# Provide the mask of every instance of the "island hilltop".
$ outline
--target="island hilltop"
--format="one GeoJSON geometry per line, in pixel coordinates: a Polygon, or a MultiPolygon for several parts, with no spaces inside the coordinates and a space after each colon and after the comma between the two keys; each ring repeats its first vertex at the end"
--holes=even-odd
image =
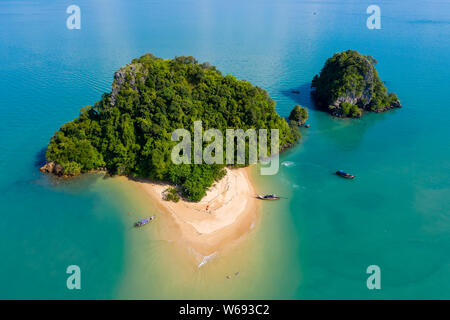
{"type": "Polygon", "coordinates": [[[379,77],[375,67],[377,61],[370,55],[364,55],[352,50],[348,50],[343,52],[335,54],[327,60],[320,73],[314,77],[311,87],[313,88],[312,94],[317,106],[330,112],[333,116],[342,117],[351,117],[358,118],[362,116],[363,111],[382,112],[395,108],[401,107],[399,99],[394,93],[387,93],[387,89],[379,77]]]}
{"type": "Polygon", "coordinates": [[[202,120],[204,130],[212,128],[225,132],[226,129],[279,129],[279,141],[282,149],[294,143],[299,136],[298,129],[288,123],[275,112],[275,103],[268,95],[266,91],[246,81],[238,80],[232,75],[224,75],[208,63],[199,64],[193,57],[177,57],[171,60],[158,58],[151,54],[146,54],[116,72],[111,92],[103,95],[101,100],[94,105],[83,108],[76,119],[63,125],[51,139],[46,154],[47,164],[40,170],[62,176],[72,176],[80,173],[98,170],[105,170],[114,175],[123,175],[135,178],[166,181],[178,186],[179,193],[189,201],[200,201],[214,182],[225,176],[225,165],[211,164],[174,164],[171,160],[171,149],[178,143],[170,140],[173,130],[184,128],[193,133],[194,121],[202,120]]]}

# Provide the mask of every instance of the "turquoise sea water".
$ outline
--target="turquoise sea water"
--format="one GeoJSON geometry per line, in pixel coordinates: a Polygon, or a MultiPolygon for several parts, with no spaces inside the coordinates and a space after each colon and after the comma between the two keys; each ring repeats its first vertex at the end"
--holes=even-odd
{"type": "Polygon", "coordinates": [[[368,30],[366,9],[373,1],[342,1],[246,0],[242,1],[168,0],[137,1],[101,0],[77,0],[82,16],[81,30],[67,30],[65,9],[75,1],[0,1],[0,110],[3,123],[0,131],[0,298],[252,298],[446,298],[450,298],[450,144],[448,100],[450,68],[450,3],[446,1],[376,1],[381,8],[382,30],[368,30]],[[60,125],[74,118],[80,108],[99,100],[102,93],[109,91],[114,71],[147,52],[166,58],[182,55],[193,55],[200,61],[209,61],[221,70],[265,88],[277,103],[277,112],[285,117],[296,103],[309,107],[311,128],[303,130],[302,144],[282,155],[283,164],[277,176],[262,177],[253,171],[260,191],[282,193],[290,199],[277,203],[264,204],[259,225],[249,236],[249,240],[238,252],[234,267],[243,269],[239,282],[224,282],[220,291],[211,287],[219,275],[211,270],[220,263],[220,257],[204,270],[190,269],[164,254],[170,245],[159,239],[157,227],[150,238],[131,229],[132,220],[147,213],[139,202],[139,192],[114,180],[94,175],[58,184],[38,172],[48,140],[60,125]],[[335,119],[314,108],[308,94],[310,81],[331,54],[350,48],[374,56],[379,62],[377,68],[388,89],[397,93],[405,108],[382,114],[369,114],[358,120],[335,119]],[[66,266],[78,264],[82,271],[82,291],[66,290],[66,266]],[[366,288],[366,267],[374,264],[380,266],[382,290],[371,291],[366,288]],[[331,174],[338,169],[348,170],[358,177],[352,182],[331,174]],[[182,268],[188,271],[176,280],[170,277],[182,268]],[[244,246],[252,246],[252,255],[245,254],[244,246]],[[291,89],[300,89],[300,95],[292,94],[291,89]]]}

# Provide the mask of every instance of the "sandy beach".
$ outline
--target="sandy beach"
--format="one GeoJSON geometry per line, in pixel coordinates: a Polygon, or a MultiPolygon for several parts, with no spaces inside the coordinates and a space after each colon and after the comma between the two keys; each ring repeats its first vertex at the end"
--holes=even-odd
{"type": "Polygon", "coordinates": [[[200,202],[194,203],[181,200],[177,203],[163,200],[163,193],[170,185],[154,182],[137,182],[142,189],[149,195],[149,200],[157,204],[170,219],[174,226],[167,226],[167,230],[171,230],[173,240],[184,244],[193,255],[200,266],[213,256],[234,244],[251,230],[255,224],[258,212],[258,203],[255,197],[255,190],[250,180],[248,168],[228,169],[225,177],[210,188],[206,195],[200,202]]]}

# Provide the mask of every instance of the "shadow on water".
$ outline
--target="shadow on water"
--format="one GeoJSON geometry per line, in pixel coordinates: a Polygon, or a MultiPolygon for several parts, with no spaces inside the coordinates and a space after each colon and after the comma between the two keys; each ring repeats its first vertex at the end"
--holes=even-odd
{"type": "Polygon", "coordinates": [[[90,188],[99,179],[105,180],[111,178],[111,176],[102,172],[98,172],[86,173],[73,177],[67,178],[61,177],[57,177],[56,175],[40,173],[39,170],[46,162],[46,153],[47,147],[42,148],[35,154],[33,163],[36,173],[40,174],[38,178],[31,180],[24,180],[23,183],[32,183],[51,188],[55,191],[58,190],[65,192],[74,193],[78,193],[82,191],[90,188]],[[43,175],[47,178],[41,179],[43,175]]]}
{"type": "Polygon", "coordinates": [[[34,165],[36,168],[40,168],[46,163],[46,159],[45,155],[46,153],[47,147],[45,147],[41,149],[36,153],[34,161],[34,165]]]}
{"type": "Polygon", "coordinates": [[[312,127],[308,130],[312,132],[319,133],[333,144],[337,146],[341,146],[348,150],[355,149],[359,147],[363,140],[366,132],[375,124],[386,117],[386,114],[376,114],[366,111],[361,119],[339,118],[334,117],[324,110],[316,106],[312,98],[311,93],[310,82],[308,82],[296,87],[281,91],[281,93],[295,102],[295,103],[305,107],[310,110],[308,123],[310,123],[312,127]]]}
{"type": "Polygon", "coordinates": [[[321,134],[335,145],[342,146],[348,151],[359,147],[367,134],[374,126],[383,121],[391,115],[388,114],[396,111],[391,110],[384,113],[364,112],[362,118],[355,119],[353,118],[336,118],[324,112],[317,115],[314,119],[314,124],[321,134]]]}
{"type": "Polygon", "coordinates": [[[291,99],[297,104],[299,104],[308,108],[315,109],[317,109],[313,101],[310,93],[311,91],[310,87],[311,83],[306,83],[298,87],[293,88],[286,90],[281,90],[282,94],[291,99]]]}

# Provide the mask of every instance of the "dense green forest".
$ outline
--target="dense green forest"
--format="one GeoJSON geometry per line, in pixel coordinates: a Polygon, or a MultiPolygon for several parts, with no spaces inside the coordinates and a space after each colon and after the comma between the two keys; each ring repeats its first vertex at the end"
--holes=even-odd
{"type": "Polygon", "coordinates": [[[224,75],[208,63],[199,64],[193,57],[177,57],[171,60],[158,58],[151,54],[146,54],[116,72],[111,93],[104,94],[101,100],[94,105],[83,108],[76,119],[63,125],[51,139],[46,154],[47,163],[57,164],[61,175],[70,176],[104,167],[109,173],[156,180],[165,180],[177,185],[184,196],[193,201],[198,201],[205,195],[207,188],[224,175],[224,165],[212,164],[188,165],[190,164],[174,165],[171,160],[171,150],[178,142],[171,141],[171,134],[175,129],[184,128],[193,133],[193,121],[202,120],[204,130],[215,128],[223,131],[228,128],[255,129],[280,129],[280,144],[282,148],[291,145],[299,136],[298,129],[291,126],[275,112],[275,103],[264,90],[246,81],[238,80],[232,75],[224,75]]]}
{"type": "Polygon", "coordinates": [[[312,82],[313,96],[318,106],[324,108],[335,116],[344,117],[361,117],[363,109],[364,111],[382,112],[397,107],[401,107],[399,99],[394,93],[388,93],[375,68],[377,61],[371,56],[366,56],[352,50],[348,50],[343,52],[335,54],[327,60],[319,75],[315,76],[312,82]]]}

